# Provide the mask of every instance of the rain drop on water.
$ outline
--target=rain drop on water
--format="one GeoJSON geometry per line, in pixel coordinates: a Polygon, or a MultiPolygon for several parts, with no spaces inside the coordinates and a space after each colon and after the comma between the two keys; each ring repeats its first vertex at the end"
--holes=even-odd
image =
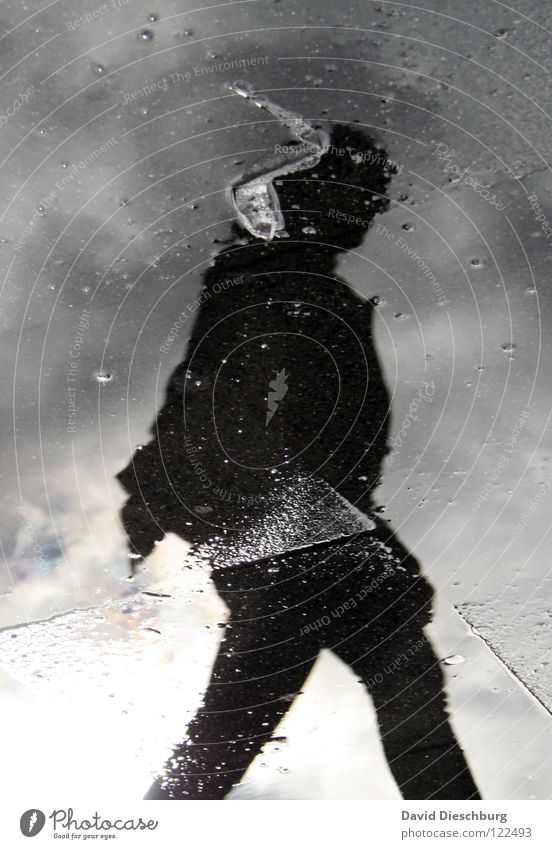
{"type": "Polygon", "coordinates": [[[446,665],[459,665],[465,662],[466,658],[460,654],[455,654],[445,658],[443,662],[446,665]]]}

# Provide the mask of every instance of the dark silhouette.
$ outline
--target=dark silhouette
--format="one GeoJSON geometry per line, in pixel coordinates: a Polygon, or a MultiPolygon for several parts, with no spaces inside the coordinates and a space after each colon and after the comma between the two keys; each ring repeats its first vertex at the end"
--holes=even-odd
{"type": "Polygon", "coordinates": [[[375,215],[385,210],[389,172],[385,155],[356,128],[335,126],[329,150],[316,167],[285,176],[275,183],[287,234],[265,243],[235,226],[232,240],[207,272],[186,358],[173,372],[150,441],[118,477],[129,495],[122,515],[132,552],[146,558],[162,535],[170,531],[194,542],[198,551],[211,551],[212,580],[231,612],[204,701],[147,799],[223,798],[240,779],[300,690],[322,646],[336,652],[365,684],[373,700],[389,765],[405,798],[478,799],[478,793],[449,723],[439,661],[422,629],[431,619],[432,590],[415,560],[374,512],[373,495],[387,450],[389,399],[372,340],[372,306],[334,274],[338,255],[359,245],[375,215]],[[353,516],[352,504],[366,516],[363,531],[344,533],[327,498],[328,491],[342,495],[340,510],[353,516]],[[292,492],[310,498],[316,488],[310,513],[294,514],[292,492]],[[278,536],[287,525],[304,546],[279,547],[278,536]],[[258,556],[238,555],[244,539],[259,541],[258,556]],[[326,511],[327,532],[320,537],[319,518],[326,511]]]}

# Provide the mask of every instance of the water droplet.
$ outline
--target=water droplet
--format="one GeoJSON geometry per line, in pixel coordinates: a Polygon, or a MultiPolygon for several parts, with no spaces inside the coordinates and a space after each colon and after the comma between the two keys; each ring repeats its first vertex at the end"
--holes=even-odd
{"type": "Polygon", "coordinates": [[[212,506],[206,505],[195,505],[193,508],[194,512],[198,515],[206,515],[212,512],[213,510],[212,506]]]}
{"type": "Polygon", "coordinates": [[[152,31],[148,29],[143,29],[139,34],[139,39],[145,41],[153,39],[154,35],[152,31]]]}
{"type": "Polygon", "coordinates": [[[307,226],[307,227],[302,228],[302,232],[306,235],[317,235],[317,232],[315,228],[311,226],[307,226]]]}
{"type": "Polygon", "coordinates": [[[153,23],[158,21],[159,19],[157,14],[153,14],[153,13],[148,16],[148,22],[149,22],[153,23]]]}
{"type": "Polygon", "coordinates": [[[501,350],[505,352],[506,353],[511,353],[516,349],[516,345],[513,343],[506,343],[501,346],[501,350]]]}
{"type": "Polygon", "coordinates": [[[266,349],[268,348],[268,344],[264,343],[262,343],[260,347],[262,348],[260,349],[266,349]]]}
{"type": "Polygon", "coordinates": [[[105,384],[111,381],[113,376],[112,374],[106,371],[101,371],[96,373],[95,377],[98,383],[105,384]]]}
{"type": "Polygon", "coordinates": [[[119,206],[125,207],[129,204],[129,200],[126,198],[122,198],[119,203],[121,205],[119,206]]]}
{"type": "Polygon", "coordinates": [[[473,268],[482,268],[484,265],[484,261],[478,258],[473,258],[470,263],[473,268]]]}
{"type": "Polygon", "coordinates": [[[402,224],[402,229],[406,231],[411,231],[415,230],[415,228],[414,224],[408,222],[403,225],[402,224]]]}
{"type": "Polygon", "coordinates": [[[105,74],[105,70],[106,70],[104,66],[100,64],[95,64],[92,69],[94,74],[95,74],[99,76],[105,74]]]}
{"type": "Polygon", "coordinates": [[[60,165],[62,169],[67,169],[69,166],[69,162],[65,161],[61,161],[60,165]]]}
{"type": "Polygon", "coordinates": [[[443,662],[447,665],[459,665],[465,662],[466,658],[460,654],[457,654],[446,657],[443,662]]]}

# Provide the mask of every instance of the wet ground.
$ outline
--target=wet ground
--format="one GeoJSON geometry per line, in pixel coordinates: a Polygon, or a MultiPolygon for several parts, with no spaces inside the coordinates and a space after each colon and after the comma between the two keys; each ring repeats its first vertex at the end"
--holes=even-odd
{"type": "MultiPolygon", "coordinates": [[[[245,497],[252,522],[235,546],[253,561],[268,535],[259,531],[258,498],[275,498],[269,516],[292,515],[278,527],[270,554],[359,531],[358,502],[396,532],[437,592],[433,645],[442,663],[457,736],[485,798],[550,798],[550,769],[543,744],[550,732],[550,585],[547,542],[551,504],[548,281],[550,261],[549,9],[527,1],[514,12],[495,2],[415,6],[391,3],[238,2],[193,9],[190,3],[110,3],[3,4],[2,214],[3,423],[7,448],[3,472],[1,616],[6,699],[14,711],[42,709],[57,724],[73,716],[77,688],[96,693],[95,707],[119,727],[131,721],[135,737],[103,737],[102,756],[80,787],[94,787],[107,751],[130,775],[128,792],[139,798],[197,708],[227,612],[201,567],[184,569],[184,527],[173,523],[145,565],[130,559],[120,513],[128,496],[117,477],[146,446],[196,323],[205,313],[202,286],[231,240],[237,213],[228,189],[295,141],[283,121],[227,88],[238,79],[329,133],[336,124],[357,128],[393,164],[362,215],[351,189],[332,200],[333,216],[370,219],[357,243],[338,253],[318,247],[320,232],[303,233],[299,265],[318,275],[331,253],[332,272],[365,308],[366,320],[358,322],[377,355],[376,373],[390,398],[388,452],[341,490],[337,460],[328,491],[311,499],[322,509],[305,512],[304,479],[270,489],[224,479],[221,489],[245,497]],[[172,596],[167,601],[139,594],[145,588],[172,596]],[[141,570],[133,582],[124,581],[133,565],[141,570]]],[[[385,762],[371,705],[347,668],[324,649],[280,736],[290,738],[254,764],[239,794],[251,798],[394,798],[399,793],[385,762]],[[366,762],[381,765],[367,776],[366,762]]],[[[320,356],[289,347],[280,351],[290,376],[289,403],[295,378],[305,406],[294,408],[306,442],[311,418],[327,416],[334,371],[320,356]]],[[[250,440],[240,465],[273,467],[279,445],[250,440]]],[[[213,525],[212,502],[191,499],[194,527],[213,525]]],[[[236,284],[225,289],[225,299],[243,308],[251,290],[236,284]]],[[[234,458],[242,445],[233,430],[223,448],[234,458]]],[[[304,288],[291,281],[289,300],[307,301],[304,288]]],[[[334,155],[338,165],[349,168],[353,157],[334,155]]],[[[215,506],[244,505],[222,496],[215,506]]],[[[258,273],[267,272],[266,257],[256,260],[258,273]]],[[[345,338],[335,345],[350,360],[345,338]]],[[[161,478],[152,462],[152,486],[161,478]]],[[[10,762],[19,770],[16,745],[10,762]]]]}

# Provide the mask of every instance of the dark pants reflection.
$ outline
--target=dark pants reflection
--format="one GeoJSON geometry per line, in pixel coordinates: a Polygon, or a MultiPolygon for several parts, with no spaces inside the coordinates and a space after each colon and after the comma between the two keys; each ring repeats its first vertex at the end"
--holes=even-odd
{"type": "Polygon", "coordinates": [[[237,568],[215,570],[211,578],[231,612],[202,707],[188,727],[188,739],[174,751],[163,776],[151,788],[146,799],[222,799],[241,778],[301,690],[321,648],[330,649],[347,664],[366,687],[374,703],[386,757],[404,799],[455,799],[480,798],[448,720],[441,668],[423,628],[431,619],[432,589],[419,572],[417,561],[381,526],[377,531],[237,568]]]}

